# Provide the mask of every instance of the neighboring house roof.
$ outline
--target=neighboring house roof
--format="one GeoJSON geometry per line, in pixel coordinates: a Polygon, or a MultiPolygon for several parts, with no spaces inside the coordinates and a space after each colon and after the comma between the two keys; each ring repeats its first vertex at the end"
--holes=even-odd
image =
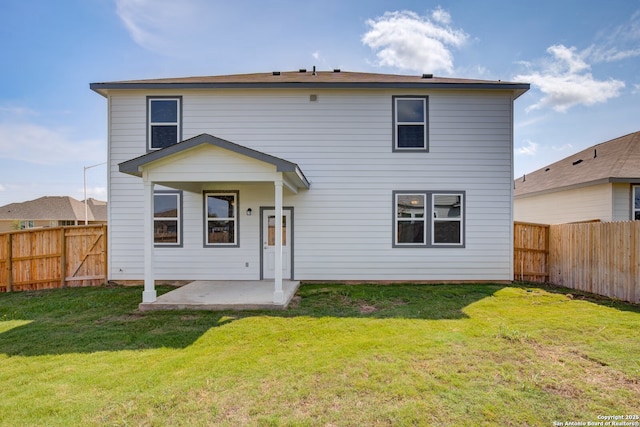
{"type": "MultiPolygon", "coordinates": [[[[85,203],[68,196],[46,196],[37,199],[20,203],[13,203],[0,207],[0,220],[73,220],[84,221],[85,217],[85,203]]],[[[90,198],[87,201],[88,221],[107,221],[107,202],[100,201],[90,198]]]]}
{"type": "Polygon", "coordinates": [[[531,86],[527,83],[517,83],[497,81],[436,77],[431,74],[415,75],[402,75],[350,72],[345,72],[340,70],[328,71],[315,71],[315,66],[313,71],[303,70],[295,71],[230,75],[155,79],[122,81],[90,84],[90,88],[104,97],[109,89],[200,89],[223,88],[391,88],[418,89],[446,89],[509,90],[515,92],[516,98],[526,92],[531,86]]]}
{"type": "Polygon", "coordinates": [[[177,144],[152,152],[119,164],[119,168],[120,172],[126,173],[137,176],[142,176],[141,168],[150,163],[202,145],[207,144],[222,148],[242,155],[274,165],[278,172],[282,172],[291,177],[302,187],[309,188],[311,185],[297,164],[235,143],[207,134],[201,134],[177,144]]]}
{"type": "Polygon", "coordinates": [[[593,146],[550,165],[533,172],[515,180],[515,186],[514,197],[520,197],[527,195],[540,194],[604,183],[615,182],[640,182],[640,131],[605,142],[593,146]]]}

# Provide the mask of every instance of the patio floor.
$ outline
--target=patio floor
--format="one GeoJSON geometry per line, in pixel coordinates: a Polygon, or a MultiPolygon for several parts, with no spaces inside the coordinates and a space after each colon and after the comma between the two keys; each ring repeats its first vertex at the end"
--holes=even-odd
{"type": "Polygon", "coordinates": [[[140,303],[138,308],[142,311],[157,310],[240,310],[273,309],[285,309],[292,299],[300,284],[298,281],[283,281],[284,304],[277,304],[273,302],[274,284],[273,280],[251,281],[211,281],[197,280],[157,297],[156,301],[151,303],[140,303]]]}

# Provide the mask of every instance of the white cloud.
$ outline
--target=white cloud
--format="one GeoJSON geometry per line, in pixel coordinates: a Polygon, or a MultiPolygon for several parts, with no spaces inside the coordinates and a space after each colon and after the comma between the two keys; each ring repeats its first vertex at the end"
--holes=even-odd
{"type": "Polygon", "coordinates": [[[629,20],[614,28],[608,28],[602,31],[600,36],[599,45],[594,45],[589,48],[589,53],[594,62],[612,62],[640,56],[640,49],[638,45],[640,41],[640,10],[632,15],[629,20]]]}
{"type": "Polygon", "coordinates": [[[159,53],[174,53],[179,52],[180,43],[186,36],[193,37],[194,33],[205,31],[206,22],[201,22],[204,15],[199,9],[201,5],[197,2],[190,1],[160,0],[115,0],[116,6],[116,12],[134,41],[143,48],[159,53]]]}
{"type": "Polygon", "coordinates": [[[75,161],[92,162],[96,163],[105,159],[106,149],[100,140],[88,140],[72,141],[68,131],[48,128],[37,124],[20,122],[14,123],[0,122],[0,158],[15,160],[44,165],[49,164],[70,163],[75,161]]]}
{"type": "Polygon", "coordinates": [[[451,73],[453,69],[453,57],[450,48],[460,47],[467,41],[468,36],[464,31],[450,27],[451,17],[447,12],[439,8],[434,11],[430,17],[422,17],[411,11],[403,11],[387,12],[381,17],[365,21],[370,29],[362,38],[362,42],[376,52],[378,65],[395,67],[422,72],[442,72],[451,73]]]}
{"type": "Polygon", "coordinates": [[[516,149],[516,154],[520,155],[535,156],[537,152],[539,145],[539,144],[534,142],[530,140],[526,140],[526,146],[522,147],[516,149]]]}
{"type": "Polygon", "coordinates": [[[514,80],[529,82],[538,88],[545,94],[538,102],[527,109],[528,110],[550,107],[559,112],[565,112],[570,108],[577,105],[591,105],[605,102],[609,99],[619,96],[621,89],[625,87],[625,83],[621,81],[612,79],[606,80],[596,80],[590,72],[590,66],[586,61],[589,51],[577,52],[574,47],[568,48],[562,45],[553,45],[546,50],[553,56],[547,63],[543,65],[541,70],[515,76],[514,80]]]}
{"type": "Polygon", "coordinates": [[[552,146],[552,150],[559,152],[562,152],[567,150],[571,150],[573,149],[573,145],[570,143],[560,146],[552,146]]]}
{"type": "Polygon", "coordinates": [[[5,191],[6,189],[4,185],[0,184],[0,191],[5,191]]]}

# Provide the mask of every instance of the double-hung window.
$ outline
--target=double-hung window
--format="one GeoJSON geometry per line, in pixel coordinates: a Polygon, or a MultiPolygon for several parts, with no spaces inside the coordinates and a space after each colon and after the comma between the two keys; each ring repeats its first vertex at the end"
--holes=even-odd
{"type": "Polygon", "coordinates": [[[428,151],[428,97],[424,96],[392,96],[393,124],[393,138],[394,142],[393,151],[428,151]]]}
{"type": "Polygon", "coordinates": [[[181,97],[147,97],[148,123],[148,149],[153,150],[167,147],[175,144],[179,142],[181,135],[181,97]]]}
{"type": "Polygon", "coordinates": [[[182,196],[181,192],[171,191],[158,191],[154,193],[154,244],[157,246],[181,246],[181,226],[182,196]]]}
{"type": "Polygon", "coordinates": [[[205,246],[238,246],[238,191],[230,191],[226,192],[204,192],[205,218],[205,246]]]}
{"type": "Polygon", "coordinates": [[[464,247],[464,192],[420,191],[395,191],[393,195],[394,205],[394,228],[393,247],[464,247]]]}
{"type": "Polygon", "coordinates": [[[635,220],[640,220],[640,185],[636,185],[634,186],[633,187],[633,206],[632,219],[635,220]]]}
{"type": "Polygon", "coordinates": [[[462,207],[462,195],[458,193],[444,193],[442,194],[432,194],[432,210],[433,214],[432,221],[432,235],[431,244],[435,246],[438,245],[462,245],[462,207]]]}

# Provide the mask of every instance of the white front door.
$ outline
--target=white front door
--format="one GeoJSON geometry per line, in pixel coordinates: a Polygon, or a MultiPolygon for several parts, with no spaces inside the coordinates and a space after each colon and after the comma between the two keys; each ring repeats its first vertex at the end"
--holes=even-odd
{"type": "MultiPolygon", "coordinates": [[[[275,210],[264,210],[263,213],[262,241],[263,245],[263,278],[272,280],[275,276],[274,265],[275,267],[275,210]]],[[[291,279],[291,211],[287,209],[283,210],[282,225],[282,240],[283,250],[282,255],[283,269],[282,273],[283,279],[291,279]]]]}

